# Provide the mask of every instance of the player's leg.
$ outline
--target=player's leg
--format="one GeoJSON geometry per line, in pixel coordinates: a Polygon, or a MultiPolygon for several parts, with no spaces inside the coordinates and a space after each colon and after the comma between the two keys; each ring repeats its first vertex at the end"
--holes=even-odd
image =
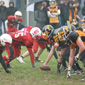
{"type": "Polygon", "coordinates": [[[17,62],[18,61],[21,63],[26,63],[22,60],[27,56],[29,56],[29,52],[27,50],[26,52],[17,58],[17,62]]]}
{"type": "Polygon", "coordinates": [[[42,53],[44,49],[43,48],[39,48],[36,54],[35,61],[36,62],[44,62],[41,60],[39,60],[39,57],[42,53]]]}
{"type": "Polygon", "coordinates": [[[7,73],[11,73],[11,71],[9,71],[5,63],[4,58],[3,60],[1,53],[0,56],[0,62],[4,69],[7,73]]]}
{"type": "Polygon", "coordinates": [[[13,59],[8,58],[10,59],[6,61],[5,63],[10,69],[10,67],[9,63],[17,57],[20,56],[21,52],[20,46],[12,46],[14,54],[13,57],[13,59]]]}

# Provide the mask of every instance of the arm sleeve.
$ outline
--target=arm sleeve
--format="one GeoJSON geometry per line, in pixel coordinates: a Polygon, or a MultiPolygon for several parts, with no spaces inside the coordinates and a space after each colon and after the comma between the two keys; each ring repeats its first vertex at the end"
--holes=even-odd
{"type": "Polygon", "coordinates": [[[4,69],[7,70],[7,67],[3,58],[2,59],[2,54],[0,54],[0,62],[4,69]]]}
{"type": "Polygon", "coordinates": [[[60,15],[60,10],[59,8],[57,13],[51,13],[54,15],[56,15],[54,16],[60,15]]]}
{"type": "Polygon", "coordinates": [[[31,63],[34,64],[34,54],[32,50],[32,48],[27,48],[28,51],[30,55],[31,63]]]}
{"type": "Polygon", "coordinates": [[[13,16],[9,16],[8,19],[9,22],[15,22],[12,20],[15,20],[15,17],[13,16]]]}

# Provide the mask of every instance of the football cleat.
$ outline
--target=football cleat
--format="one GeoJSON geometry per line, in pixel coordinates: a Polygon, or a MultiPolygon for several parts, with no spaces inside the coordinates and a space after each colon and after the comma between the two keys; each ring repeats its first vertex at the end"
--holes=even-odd
{"type": "Polygon", "coordinates": [[[24,64],[26,62],[24,62],[22,57],[20,55],[17,59],[18,62],[19,60],[19,62],[24,64]]]}
{"type": "Polygon", "coordinates": [[[56,72],[57,74],[60,73],[60,68],[57,67],[57,71],[56,72]]]}
{"type": "Polygon", "coordinates": [[[70,75],[78,75],[77,71],[73,71],[70,75]]]}
{"type": "Polygon", "coordinates": [[[36,65],[34,64],[31,65],[33,66],[31,67],[36,68],[36,65]]]}
{"type": "Polygon", "coordinates": [[[71,74],[67,74],[67,78],[70,79],[71,74]]]}
{"type": "Polygon", "coordinates": [[[39,57],[35,57],[34,61],[35,59],[35,62],[44,62],[41,60],[37,58],[39,57]]]}
{"type": "Polygon", "coordinates": [[[69,70],[66,68],[68,67],[65,67],[63,66],[60,71],[61,72],[69,70]]]}
{"type": "Polygon", "coordinates": [[[6,73],[11,73],[11,71],[7,69],[6,70],[5,69],[6,73]]]}
{"type": "Polygon", "coordinates": [[[70,72],[72,71],[68,70],[67,75],[68,80],[69,79],[71,75],[70,72]]]}

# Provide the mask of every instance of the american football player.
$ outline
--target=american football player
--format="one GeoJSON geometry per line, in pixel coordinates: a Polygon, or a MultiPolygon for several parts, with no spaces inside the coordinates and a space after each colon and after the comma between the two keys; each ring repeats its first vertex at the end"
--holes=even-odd
{"type": "Polygon", "coordinates": [[[23,21],[22,17],[22,13],[20,11],[16,11],[14,15],[15,16],[11,15],[9,16],[5,22],[6,30],[7,33],[12,32],[14,32],[18,30],[20,28],[18,27],[21,22],[23,21]]]}
{"type": "Polygon", "coordinates": [[[11,71],[9,71],[2,56],[3,50],[4,50],[4,46],[8,46],[12,43],[12,39],[10,35],[6,34],[2,34],[0,37],[0,62],[3,67],[7,73],[11,73],[11,71]]]}
{"type": "Polygon", "coordinates": [[[70,32],[66,35],[66,39],[69,41],[70,51],[69,64],[68,70],[67,77],[70,77],[70,73],[73,63],[73,62],[75,55],[75,48],[77,48],[78,46],[79,50],[79,51],[77,55],[76,56],[77,59],[81,53],[85,50],[85,43],[84,45],[85,33],[84,32],[79,30],[74,30],[76,31],[70,32]]]}
{"type": "Polygon", "coordinates": [[[21,51],[20,46],[21,45],[26,46],[28,51],[29,52],[32,65],[33,68],[36,68],[34,61],[34,54],[32,50],[32,47],[33,43],[36,43],[37,46],[37,40],[41,37],[42,33],[40,29],[37,27],[35,27],[29,26],[21,30],[14,32],[8,34],[12,37],[12,42],[13,52],[14,50],[13,54],[13,58],[11,60],[9,55],[4,57],[3,56],[4,60],[6,60],[5,64],[6,63],[7,66],[10,62],[11,61],[17,57],[20,56],[21,51]]]}

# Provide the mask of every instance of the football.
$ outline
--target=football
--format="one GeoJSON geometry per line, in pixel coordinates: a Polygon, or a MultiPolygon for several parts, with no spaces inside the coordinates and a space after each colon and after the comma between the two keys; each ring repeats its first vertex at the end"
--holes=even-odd
{"type": "Polygon", "coordinates": [[[46,71],[50,71],[52,69],[47,65],[42,65],[41,64],[40,69],[46,71]]]}

